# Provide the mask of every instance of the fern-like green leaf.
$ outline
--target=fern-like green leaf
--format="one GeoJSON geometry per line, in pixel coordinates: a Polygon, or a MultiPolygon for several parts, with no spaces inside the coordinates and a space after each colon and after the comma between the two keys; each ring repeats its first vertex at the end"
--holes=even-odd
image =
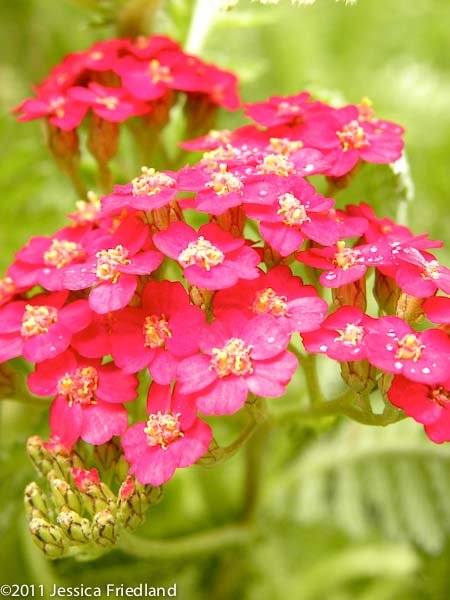
{"type": "Polygon", "coordinates": [[[313,443],[297,461],[289,466],[282,484],[272,493],[270,500],[271,510],[287,512],[301,523],[316,522],[333,522],[353,537],[360,538],[380,532],[392,540],[413,542],[429,553],[435,554],[442,549],[450,532],[450,447],[433,445],[413,421],[405,421],[385,429],[369,428],[348,422],[337,431],[313,443]]]}

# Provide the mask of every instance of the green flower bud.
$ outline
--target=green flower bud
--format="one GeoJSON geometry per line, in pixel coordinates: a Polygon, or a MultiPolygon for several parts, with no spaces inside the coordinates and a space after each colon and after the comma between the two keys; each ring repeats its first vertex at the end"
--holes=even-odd
{"type": "Polygon", "coordinates": [[[39,474],[46,475],[53,467],[53,460],[52,456],[44,446],[43,440],[38,436],[33,436],[28,439],[26,447],[27,453],[36,470],[39,474]]]}
{"type": "Polygon", "coordinates": [[[52,470],[48,475],[48,479],[50,486],[52,495],[52,499],[56,507],[60,510],[64,508],[71,509],[77,512],[81,512],[82,508],[80,496],[76,490],[72,488],[68,482],[62,479],[56,477],[52,470]]]}
{"type": "Polygon", "coordinates": [[[82,469],[74,468],[72,472],[74,483],[82,499],[83,505],[92,516],[106,508],[115,509],[116,505],[116,497],[107,485],[100,481],[97,469],[93,467],[90,471],[82,469]]]}
{"type": "Polygon", "coordinates": [[[42,518],[33,518],[29,524],[29,530],[35,543],[47,556],[49,558],[53,559],[62,557],[68,549],[68,544],[61,528],[55,525],[51,524],[46,520],[42,518]]]}
{"type": "Polygon", "coordinates": [[[57,518],[57,522],[66,535],[71,541],[81,543],[87,543],[91,541],[91,528],[89,520],[80,516],[77,512],[70,510],[60,512],[57,518]]]}
{"type": "Polygon", "coordinates": [[[395,314],[407,322],[412,325],[420,321],[424,316],[423,305],[426,298],[417,298],[405,293],[401,293],[397,301],[395,309],[395,314]]]}
{"type": "Polygon", "coordinates": [[[49,509],[45,495],[37,483],[31,482],[26,487],[24,491],[24,502],[27,515],[30,520],[36,517],[41,518],[49,518],[49,509]]]}
{"type": "Polygon", "coordinates": [[[346,284],[338,288],[333,288],[332,291],[333,304],[338,308],[344,306],[354,306],[359,308],[364,312],[366,309],[367,303],[366,284],[366,280],[363,276],[360,280],[346,284]]]}
{"type": "Polygon", "coordinates": [[[115,466],[119,459],[121,455],[121,449],[119,444],[113,439],[108,442],[104,444],[94,447],[93,457],[95,464],[99,465],[103,469],[107,470],[115,466]]]}
{"type": "Polygon", "coordinates": [[[92,526],[92,539],[94,543],[100,546],[105,547],[113,546],[116,542],[118,534],[118,530],[116,520],[110,509],[106,508],[94,515],[92,526]]]}
{"type": "Polygon", "coordinates": [[[369,392],[372,390],[376,382],[376,368],[369,364],[368,360],[362,360],[360,361],[343,362],[340,364],[341,368],[341,375],[346,384],[358,393],[369,392]]]}

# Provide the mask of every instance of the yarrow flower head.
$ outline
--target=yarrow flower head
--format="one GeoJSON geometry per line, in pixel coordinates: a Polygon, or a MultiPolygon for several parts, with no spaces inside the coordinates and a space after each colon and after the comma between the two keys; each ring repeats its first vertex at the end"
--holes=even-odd
{"type": "Polygon", "coordinates": [[[162,386],[154,383],[150,386],[147,403],[148,421],[134,424],[122,437],[122,446],[124,450],[126,459],[130,464],[130,473],[135,475],[140,483],[158,486],[169,480],[177,468],[185,468],[197,461],[208,449],[212,436],[212,432],[208,424],[197,417],[195,405],[189,397],[182,395],[176,386],[173,392],[169,386],[162,386]]]}

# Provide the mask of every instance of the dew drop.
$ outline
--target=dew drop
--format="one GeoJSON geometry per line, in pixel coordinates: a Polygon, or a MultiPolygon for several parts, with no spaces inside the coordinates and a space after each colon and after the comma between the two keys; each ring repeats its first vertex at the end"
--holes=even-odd
{"type": "Polygon", "coordinates": [[[304,171],[306,172],[310,172],[314,170],[314,165],[312,164],[308,164],[304,167],[304,171]]]}
{"type": "Polygon", "coordinates": [[[319,349],[324,352],[326,352],[328,348],[327,345],[322,345],[318,347],[320,348],[319,349]]]}
{"type": "Polygon", "coordinates": [[[426,374],[430,374],[431,372],[431,371],[428,367],[424,367],[422,370],[423,373],[426,374]]]}
{"type": "Polygon", "coordinates": [[[276,340],[275,339],[274,337],[270,337],[267,339],[268,343],[272,343],[276,340]]]}
{"type": "Polygon", "coordinates": [[[394,348],[395,347],[391,344],[387,344],[386,347],[386,348],[388,351],[392,351],[394,348]]]}
{"type": "Polygon", "coordinates": [[[399,369],[403,368],[403,364],[400,362],[398,361],[394,363],[394,367],[397,369],[399,369]]]}

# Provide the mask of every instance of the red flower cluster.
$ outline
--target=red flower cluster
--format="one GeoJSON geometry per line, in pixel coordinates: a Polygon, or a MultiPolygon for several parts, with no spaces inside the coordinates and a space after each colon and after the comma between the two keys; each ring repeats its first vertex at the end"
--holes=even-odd
{"type": "Polygon", "coordinates": [[[52,125],[64,130],[71,130],[79,126],[88,111],[105,121],[119,123],[136,116],[150,115],[162,103],[171,105],[174,92],[182,91],[190,96],[197,95],[213,105],[218,105],[230,110],[238,108],[240,102],[237,93],[237,79],[233,74],[222,70],[213,65],[206,64],[196,57],[184,53],[177,43],[164,36],[154,36],[149,38],[138,38],[134,41],[127,39],[116,39],[98,42],[87,50],[67,55],[62,63],[53,69],[49,76],[35,88],[36,97],[25,100],[14,110],[20,113],[19,120],[26,121],[46,117],[52,125]]]}
{"type": "MultiPolygon", "coordinates": [[[[84,202],[70,218],[74,223],[49,237],[35,237],[19,252],[0,285],[0,361],[21,355],[38,365],[29,378],[30,389],[36,394],[55,395],[50,418],[51,432],[67,447],[81,439],[97,445],[121,434],[125,456],[139,482],[159,485],[169,479],[176,468],[190,465],[205,453],[213,436],[210,428],[196,413],[221,415],[237,412],[251,395],[280,398],[297,368],[297,358],[287,349],[293,333],[301,333],[306,350],[343,362],[365,361],[383,372],[396,375],[388,398],[424,424],[434,441],[450,440],[450,342],[446,328],[417,331],[398,316],[371,317],[365,313],[364,279],[369,269],[376,271],[380,309],[388,313],[400,295],[409,303],[422,303],[438,289],[449,292],[449,271],[425,250],[441,245],[385,219],[379,219],[366,204],[336,210],[333,199],[316,192],[314,175],[341,177],[363,162],[388,163],[400,158],[403,144],[400,126],[376,119],[367,102],[338,109],[314,100],[306,92],[287,98],[277,97],[247,107],[247,115],[264,127],[249,125],[233,131],[214,131],[183,144],[184,148],[204,151],[200,161],[177,172],[146,168],[127,185],[119,185],[97,205],[84,202]],[[147,368],[152,378],[147,404],[148,419],[128,428],[125,404],[136,398],[137,374],[147,368]],[[325,318],[329,307],[313,285],[305,285],[299,272],[317,283],[321,270],[320,285],[332,289],[342,306],[325,318]],[[250,234],[256,220],[262,241],[250,234]],[[383,291],[389,289],[390,307],[383,291]]],[[[136,106],[152,102],[172,88],[206,93],[217,100],[219,72],[182,53],[176,45],[162,37],[143,42],[121,40],[97,45],[89,52],[70,56],[40,88],[40,94],[52,94],[57,84],[77,107],[93,93],[92,110],[101,94],[97,85],[79,88],[80,74],[115,72],[136,106]]],[[[430,320],[450,324],[450,298],[430,298],[424,305],[430,320]]],[[[230,96],[221,96],[225,106],[236,105],[230,96]]]]}

